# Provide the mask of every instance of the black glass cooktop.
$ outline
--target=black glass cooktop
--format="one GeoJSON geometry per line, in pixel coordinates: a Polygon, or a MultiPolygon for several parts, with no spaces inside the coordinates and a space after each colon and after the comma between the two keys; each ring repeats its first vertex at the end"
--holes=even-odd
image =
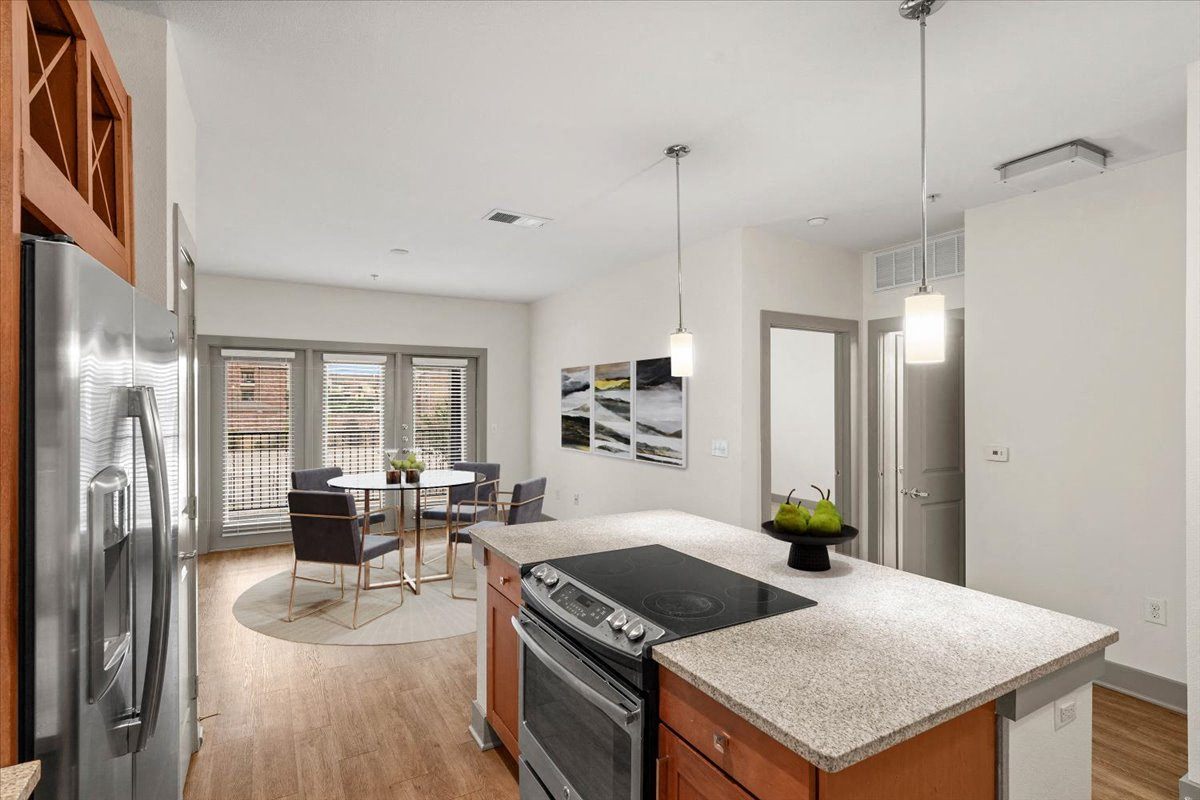
{"type": "Polygon", "coordinates": [[[670,632],[668,640],[705,632],[815,605],[815,601],[660,545],[645,546],[552,560],[548,563],[565,576],[576,579],[582,589],[590,588],[618,602],[634,614],[646,618],[670,632]]]}

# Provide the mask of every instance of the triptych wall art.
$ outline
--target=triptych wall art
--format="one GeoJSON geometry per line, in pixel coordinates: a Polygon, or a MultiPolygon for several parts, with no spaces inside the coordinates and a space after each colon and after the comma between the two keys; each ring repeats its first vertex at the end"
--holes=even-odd
{"type": "Polygon", "coordinates": [[[561,369],[561,447],[611,457],[686,468],[686,384],[684,379],[670,376],[670,358],[656,358],[561,369]]]}

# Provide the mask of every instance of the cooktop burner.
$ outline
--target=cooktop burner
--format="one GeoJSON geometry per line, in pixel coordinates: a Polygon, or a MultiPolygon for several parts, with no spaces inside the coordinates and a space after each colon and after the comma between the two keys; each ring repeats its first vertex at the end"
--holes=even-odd
{"type": "Polygon", "coordinates": [[[725,604],[714,596],[701,592],[693,591],[674,590],[670,591],[656,592],[643,599],[643,605],[648,611],[656,612],[675,619],[700,619],[714,616],[725,610],[725,604]]]}
{"type": "Polygon", "coordinates": [[[561,585],[574,584],[584,595],[590,589],[615,601],[631,615],[644,618],[666,630],[667,634],[657,641],[666,641],[742,623],[815,605],[814,601],[661,545],[644,546],[551,560],[546,564],[561,574],[561,585]]]}

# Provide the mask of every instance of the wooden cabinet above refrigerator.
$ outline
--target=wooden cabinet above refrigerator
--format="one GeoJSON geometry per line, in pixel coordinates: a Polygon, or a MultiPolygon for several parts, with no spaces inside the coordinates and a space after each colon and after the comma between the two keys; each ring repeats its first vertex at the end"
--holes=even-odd
{"type": "Polygon", "coordinates": [[[122,83],[89,3],[84,0],[14,0],[12,12],[12,63],[19,156],[17,174],[22,202],[22,229],[26,231],[69,234],[78,245],[129,282],[134,284],[131,100],[122,83]]]}

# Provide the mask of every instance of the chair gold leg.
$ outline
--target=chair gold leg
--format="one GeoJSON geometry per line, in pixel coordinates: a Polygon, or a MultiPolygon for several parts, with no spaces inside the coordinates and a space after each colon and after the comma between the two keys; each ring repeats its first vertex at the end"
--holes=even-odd
{"type": "MultiPolygon", "coordinates": [[[[356,583],[355,598],[352,616],[352,628],[357,630],[357,614],[359,605],[359,601],[362,588],[364,565],[360,564],[358,570],[358,579],[356,583]]],[[[369,563],[367,566],[369,580],[369,563]]]]}
{"type": "Polygon", "coordinates": [[[295,590],[296,580],[297,561],[295,559],[291,573],[291,583],[287,620],[289,622],[293,621],[293,610],[295,590]]]}

